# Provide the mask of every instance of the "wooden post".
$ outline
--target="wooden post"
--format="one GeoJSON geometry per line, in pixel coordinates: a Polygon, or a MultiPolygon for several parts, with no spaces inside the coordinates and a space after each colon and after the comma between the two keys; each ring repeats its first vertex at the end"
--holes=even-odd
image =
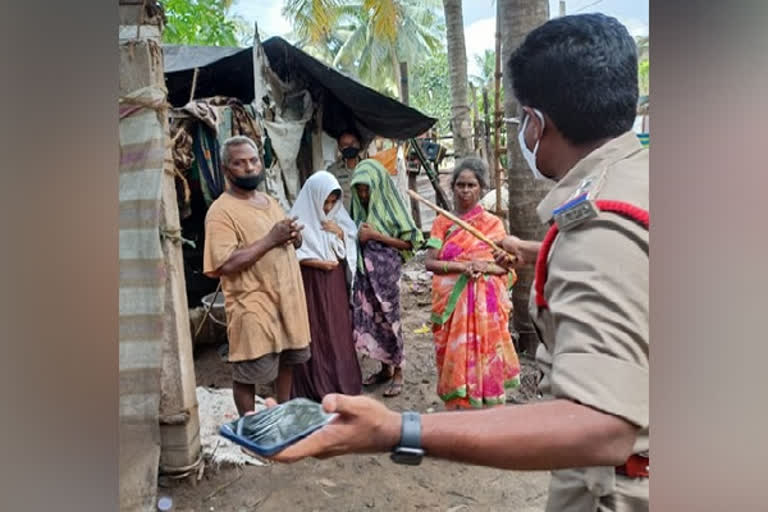
{"type": "MultiPolygon", "coordinates": [[[[422,225],[420,211],[420,207],[418,201],[410,197],[411,207],[411,213],[414,221],[417,227],[422,231],[422,225]]],[[[413,172],[408,172],[408,189],[418,192],[418,187],[417,182],[418,174],[413,172]]]]}
{"type": "Polygon", "coordinates": [[[253,61],[254,97],[252,104],[256,111],[263,114],[263,98],[269,94],[269,86],[265,72],[265,67],[268,65],[266,56],[260,41],[260,37],[257,23],[254,23],[254,40],[252,49],[253,61]]]}
{"type": "MultiPolygon", "coordinates": [[[[161,382],[160,420],[161,448],[160,466],[171,473],[201,461],[200,430],[193,355],[193,346],[190,325],[181,237],[181,229],[174,174],[174,164],[169,143],[166,151],[160,214],[160,228],[171,235],[162,239],[162,248],[165,261],[165,330],[161,382]],[[178,233],[179,239],[172,235],[178,233]]],[[[165,137],[169,140],[169,128],[167,118],[164,125],[165,137]]],[[[197,482],[193,474],[192,482],[197,482]]]]}
{"type": "MultiPolygon", "coordinates": [[[[124,277],[121,271],[120,344],[121,421],[120,430],[120,510],[155,510],[157,479],[160,469],[189,467],[196,470],[201,462],[196,387],[180,233],[179,215],[171,152],[167,110],[153,108],[137,115],[145,118],[147,132],[139,136],[165,142],[164,161],[147,156],[153,167],[144,170],[145,179],[128,181],[132,194],[124,198],[121,192],[121,212],[126,209],[121,222],[137,232],[152,232],[132,235],[130,243],[120,245],[120,269],[128,269],[124,277]],[[156,238],[157,244],[138,245],[156,238]],[[141,289],[154,291],[133,295],[141,289]],[[134,299],[123,302],[123,296],[134,299]],[[144,216],[146,211],[156,215],[144,216]]],[[[161,46],[161,20],[155,15],[147,19],[154,1],[132,2],[121,0],[119,4],[120,35],[119,60],[119,96],[124,97],[147,87],[164,88],[164,70],[161,46]]]]}
{"type": "MultiPolygon", "coordinates": [[[[488,165],[489,173],[492,173],[495,168],[496,157],[494,155],[492,148],[491,127],[491,123],[489,99],[489,95],[487,87],[483,87],[483,94],[484,118],[484,139],[486,159],[488,165]]],[[[494,180],[494,185],[496,187],[500,186],[495,181],[498,178],[494,175],[488,178],[494,180]]]]}
{"type": "Polygon", "coordinates": [[[479,142],[480,136],[479,131],[480,133],[480,120],[478,112],[477,104],[478,100],[476,86],[470,82],[469,86],[470,86],[472,100],[473,122],[473,148],[476,153],[481,154],[481,147],[479,142]]]}
{"type": "Polygon", "coordinates": [[[324,162],[323,145],[323,119],[324,111],[323,109],[324,101],[322,92],[321,92],[316,103],[316,107],[314,119],[314,129],[311,136],[312,146],[312,167],[306,176],[300,176],[300,186],[303,186],[308,177],[317,170],[325,168],[324,162]]]}
{"type": "MultiPolygon", "coordinates": [[[[407,62],[400,62],[400,76],[401,102],[406,105],[409,105],[408,69],[407,62]]],[[[410,197],[411,212],[414,222],[421,231],[422,227],[419,202],[410,197]]],[[[418,173],[413,173],[408,171],[406,162],[407,184],[407,189],[418,192],[418,188],[417,183],[418,173]]],[[[405,157],[407,162],[408,153],[406,150],[405,157]]],[[[407,198],[404,194],[403,199],[407,198]]],[[[406,144],[406,148],[409,146],[406,144]]],[[[402,189],[400,192],[403,193],[402,189]]]]}
{"type": "Polygon", "coordinates": [[[401,96],[401,100],[405,105],[409,104],[408,74],[408,69],[407,62],[400,62],[400,74],[401,96]]]}
{"type": "Polygon", "coordinates": [[[500,139],[501,121],[503,116],[500,107],[500,83],[502,75],[501,70],[501,31],[500,18],[497,14],[496,20],[495,47],[495,72],[494,79],[495,83],[494,98],[494,124],[495,136],[494,145],[493,168],[496,179],[496,211],[497,215],[502,215],[501,201],[502,197],[501,187],[502,183],[502,177],[501,175],[502,167],[500,163],[500,139]]]}

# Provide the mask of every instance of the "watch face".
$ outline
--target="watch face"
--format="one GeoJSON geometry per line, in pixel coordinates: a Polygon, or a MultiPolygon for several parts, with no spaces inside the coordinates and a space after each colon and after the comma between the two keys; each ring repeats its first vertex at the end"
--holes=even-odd
{"type": "Polygon", "coordinates": [[[391,453],[391,459],[398,464],[415,465],[420,465],[424,453],[423,450],[419,449],[403,447],[398,447],[391,453]]]}

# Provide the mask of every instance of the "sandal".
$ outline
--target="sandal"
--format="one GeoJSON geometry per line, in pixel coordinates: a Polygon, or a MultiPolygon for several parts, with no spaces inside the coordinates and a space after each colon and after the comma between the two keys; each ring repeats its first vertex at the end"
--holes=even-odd
{"type": "Polygon", "coordinates": [[[393,381],[390,386],[383,394],[384,397],[394,397],[400,395],[403,389],[403,383],[396,383],[393,381]]]}
{"type": "Polygon", "coordinates": [[[393,377],[394,372],[383,369],[378,372],[371,375],[363,381],[363,386],[368,386],[380,384],[390,381],[393,377]]]}

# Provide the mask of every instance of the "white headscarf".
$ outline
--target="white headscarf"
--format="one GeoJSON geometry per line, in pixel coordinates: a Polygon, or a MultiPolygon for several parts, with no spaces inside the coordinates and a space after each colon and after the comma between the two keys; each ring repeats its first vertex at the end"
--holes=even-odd
{"type": "Polygon", "coordinates": [[[304,228],[302,232],[303,242],[297,253],[299,260],[314,259],[329,261],[346,258],[349,281],[351,285],[355,273],[357,250],[357,227],[343,206],[341,186],[335,176],[323,169],[312,174],[301,189],[295,202],[290,212],[290,216],[297,216],[304,228]],[[323,230],[322,222],[327,220],[335,221],[344,233],[344,243],[334,234],[323,230]],[[338,200],[327,216],[323,210],[324,202],[333,191],[338,191],[340,195],[338,200]]]}

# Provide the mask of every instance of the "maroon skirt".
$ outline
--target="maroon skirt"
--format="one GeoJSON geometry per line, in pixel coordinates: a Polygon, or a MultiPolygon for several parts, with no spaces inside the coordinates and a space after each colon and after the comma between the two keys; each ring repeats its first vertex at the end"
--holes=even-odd
{"type": "Polygon", "coordinates": [[[352,323],[345,262],[341,261],[338,267],[331,271],[327,271],[301,266],[302,275],[308,311],[311,337],[311,357],[308,362],[293,367],[292,397],[305,397],[319,402],[327,393],[341,393],[349,395],[359,395],[362,391],[362,379],[352,335],[352,323]]]}

